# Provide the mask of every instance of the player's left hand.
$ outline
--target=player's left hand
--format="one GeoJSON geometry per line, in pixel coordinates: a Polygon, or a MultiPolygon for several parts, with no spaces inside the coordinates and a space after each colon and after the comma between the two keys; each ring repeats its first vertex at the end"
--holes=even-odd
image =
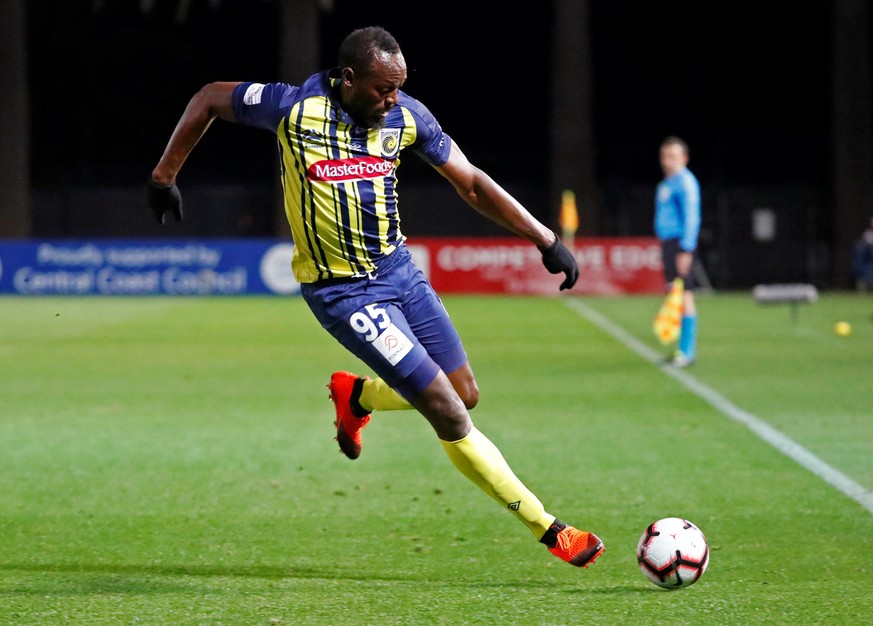
{"type": "Polygon", "coordinates": [[[181,221],[183,216],[182,207],[182,198],[178,187],[174,184],[168,186],[160,185],[149,178],[147,190],[147,200],[154,217],[158,223],[163,225],[165,222],[165,214],[170,211],[177,221],[181,221]]]}
{"type": "Polygon", "coordinates": [[[563,273],[567,276],[560,287],[560,290],[571,289],[577,281],[580,273],[578,265],[574,256],[570,250],[561,242],[560,237],[556,237],[555,242],[544,248],[538,247],[542,254],[542,260],[544,265],[549,272],[553,274],[563,273]]]}
{"type": "Polygon", "coordinates": [[[682,277],[687,277],[691,271],[693,259],[693,254],[690,252],[681,250],[676,254],[675,263],[677,274],[682,277]]]}

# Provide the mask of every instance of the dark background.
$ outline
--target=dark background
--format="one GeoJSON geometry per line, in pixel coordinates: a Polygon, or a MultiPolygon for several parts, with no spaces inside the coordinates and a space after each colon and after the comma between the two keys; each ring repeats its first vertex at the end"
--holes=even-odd
{"type": "MultiPolygon", "coordinates": [[[[691,146],[691,168],[702,183],[704,217],[700,252],[715,286],[740,286],[764,279],[832,282],[831,259],[834,252],[832,134],[832,2],[673,2],[588,1],[593,108],[596,197],[581,199],[599,204],[597,224],[585,225],[584,234],[651,235],[654,187],[661,175],[657,160],[658,144],[668,133],[682,136],[691,146]],[[776,211],[782,248],[774,253],[751,242],[750,213],[761,206],[776,211]]],[[[154,0],[150,12],[136,1],[73,2],[38,0],[26,3],[31,122],[31,168],[34,236],[192,235],[262,235],[276,233],[276,150],[273,135],[217,121],[195,150],[179,177],[189,214],[182,226],[153,227],[138,194],[189,99],[203,84],[216,80],[295,81],[279,74],[280,19],[276,1],[192,0],[183,20],[177,18],[180,0],[154,0]]],[[[472,160],[514,193],[538,217],[556,229],[557,208],[547,200],[553,3],[336,1],[318,19],[320,69],[334,64],[338,44],[352,28],[379,23],[392,32],[403,48],[410,74],[404,90],[426,104],[472,160]]],[[[406,156],[398,173],[405,234],[503,234],[463,205],[438,175],[413,156],[406,156]]]]}

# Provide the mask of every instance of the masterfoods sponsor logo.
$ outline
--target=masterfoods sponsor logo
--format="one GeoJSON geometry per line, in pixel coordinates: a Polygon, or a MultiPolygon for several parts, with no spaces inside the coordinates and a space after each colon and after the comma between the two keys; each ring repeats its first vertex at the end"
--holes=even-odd
{"type": "Polygon", "coordinates": [[[395,162],[391,160],[372,156],[344,159],[319,161],[310,166],[307,172],[307,176],[310,180],[332,182],[340,182],[353,180],[379,178],[393,174],[395,162]]]}

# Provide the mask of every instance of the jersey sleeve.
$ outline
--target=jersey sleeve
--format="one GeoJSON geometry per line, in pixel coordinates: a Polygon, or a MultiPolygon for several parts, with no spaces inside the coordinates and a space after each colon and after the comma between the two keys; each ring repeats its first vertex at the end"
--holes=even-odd
{"type": "Polygon", "coordinates": [[[281,120],[293,103],[299,88],[283,83],[268,83],[242,82],[234,88],[232,96],[234,114],[237,122],[244,125],[265,129],[275,133],[281,120]]]}
{"type": "Polygon", "coordinates": [[[681,205],[681,214],[684,218],[683,233],[680,243],[680,248],[686,251],[693,252],[697,246],[701,220],[700,193],[699,185],[694,178],[688,176],[683,178],[680,184],[681,191],[678,195],[678,199],[681,205]]]}
{"type": "Polygon", "coordinates": [[[448,134],[444,133],[439,123],[429,110],[420,102],[406,95],[408,101],[402,103],[412,112],[416,126],[416,141],[409,147],[424,160],[431,165],[438,166],[445,164],[449,157],[452,140],[448,134]]]}

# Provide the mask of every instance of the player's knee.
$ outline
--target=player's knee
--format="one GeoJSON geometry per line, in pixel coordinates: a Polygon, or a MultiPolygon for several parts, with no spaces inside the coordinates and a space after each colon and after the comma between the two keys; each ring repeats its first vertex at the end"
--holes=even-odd
{"type": "Polygon", "coordinates": [[[447,441],[455,441],[463,438],[469,431],[471,424],[469,415],[463,404],[463,400],[457,393],[441,394],[428,390],[415,398],[413,404],[429,421],[440,439],[447,441]]]}
{"type": "Polygon", "coordinates": [[[473,409],[479,403],[479,390],[474,376],[468,364],[465,364],[465,366],[448,375],[451,383],[467,410],[473,409]]]}
{"type": "Polygon", "coordinates": [[[456,379],[452,381],[454,387],[467,410],[473,409],[479,403],[479,390],[474,378],[470,377],[462,379],[456,379]]]}
{"type": "Polygon", "coordinates": [[[473,383],[463,390],[463,392],[459,394],[467,410],[471,410],[476,407],[479,401],[479,390],[474,381],[473,383]]]}

